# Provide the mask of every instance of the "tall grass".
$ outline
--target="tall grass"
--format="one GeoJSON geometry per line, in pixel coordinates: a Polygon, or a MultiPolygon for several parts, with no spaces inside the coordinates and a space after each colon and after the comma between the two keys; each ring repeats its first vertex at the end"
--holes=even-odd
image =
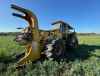
{"type": "Polygon", "coordinates": [[[42,62],[32,63],[27,64],[25,69],[18,71],[15,69],[15,65],[17,61],[16,59],[14,62],[10,61],[14,59],[16,54],[23,52],[24,48],[20,46],[15,42],[13,41],[14,37],[12,36],[1,36],[0,39],[0,76],[100,76],[100,36],[78,36],[79,41],[80,45],[78,49],[75,50],[70,52],[69,54],[68,52],[69,56],[67,61],[62,61],[58,62],[56,61],[46,60],[42,62]]]}

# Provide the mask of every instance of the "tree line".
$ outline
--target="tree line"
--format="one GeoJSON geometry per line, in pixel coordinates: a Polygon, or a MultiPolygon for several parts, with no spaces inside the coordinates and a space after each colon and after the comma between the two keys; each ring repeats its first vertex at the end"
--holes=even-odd
{"type": "MultiPolygon", "coordinates": [[[[7,36],[11,35],[14,36],[20,32],[0,32],[0,36],[7,36]]],[[[95,33],[77,33],[77,35],[89,35],[87,36],[92,35],[100,35],[100,32],[99,34],[95,33]]],[[[41,29],[41,31],[42,31],[42,30],[41,29]]]]}

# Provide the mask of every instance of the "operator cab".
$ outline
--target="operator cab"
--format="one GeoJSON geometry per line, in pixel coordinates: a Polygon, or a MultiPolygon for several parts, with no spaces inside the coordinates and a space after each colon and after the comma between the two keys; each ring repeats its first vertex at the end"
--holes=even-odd
{"type": "Polygon", "coordinates": [[[57,28],[60,32],[65,33],[66,32],[67,33],[71,31],[69,30],[73,30],[73,27],[72,27],[68,24],[63,21],[57,21],[52,23],[53,26],[53,30],[57,30],[57,28]]]}

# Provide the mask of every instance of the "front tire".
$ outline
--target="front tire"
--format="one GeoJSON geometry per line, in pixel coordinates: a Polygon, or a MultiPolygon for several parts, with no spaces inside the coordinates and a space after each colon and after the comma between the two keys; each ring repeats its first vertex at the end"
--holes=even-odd
{"type": "Polygon", "coordinates": [[[61,39],[57,39],[59,40],[53,40],[49,43],[46,45],[47,50],[46,48],[45,53],[48,59],[53,58],[54,60],[61,59],[64,57],[64,52],[65,54],[64,50],[65,52],[65,45],[63,40],[61,39]]]}

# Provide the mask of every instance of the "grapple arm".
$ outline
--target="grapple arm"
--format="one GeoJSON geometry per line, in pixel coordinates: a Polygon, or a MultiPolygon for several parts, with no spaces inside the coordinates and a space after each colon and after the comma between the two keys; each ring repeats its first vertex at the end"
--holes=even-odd
{"type": "Polygon", "coordinates": [[[12,3],[11,8],[17,10],[19,12],[23,13],[24,15],[16,13],[13,13],[13,16],[16,16],[26,20],[29,24],[28,28],[30,28],[32,35],[32,39],[31,43],[27,43],[26,48],[25,56],[18,61],[18,65],[17,66],[23,65],[30,61],[35,61],[39,59],[40,57],[40,51],[39,47],[40,43],[39,44],[40,39],[39,35],[38,22],[37,18],[34,13],[33,13],[29,10],[23,8],[13,4],[12,3]]]}

